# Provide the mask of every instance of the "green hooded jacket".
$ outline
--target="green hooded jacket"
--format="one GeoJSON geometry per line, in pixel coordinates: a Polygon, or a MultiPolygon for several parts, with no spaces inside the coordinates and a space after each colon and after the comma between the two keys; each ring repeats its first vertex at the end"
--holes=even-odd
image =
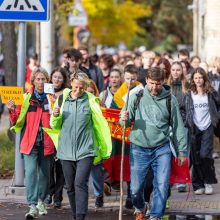
{"type": "MultiPolygon", "coordinates": [[[[71,108],[67,111],[74,111],[70,113],[77,114],[77,123],[75,124],[70,121],[66,121],[64,126],[63,118],[65,113],[64,108],[65,101],[71,99],[69,95],[71,91],[70,89],[65,89],[63,92],[63,96],[62,103],[60,107],[60,115],[57,117],[51,116],[50,123],[51,129],[44,129],[50,136],[54,143],[57,151],[58,158],[66,160],[79,160],[89,156],[95,156],[94,164],[100,163],[101,161],[110,157],[112,149],[111,135],[109,127],[107,122],[103,116],[100,107],[98,98],[92,94],[87,92],[80,98],[78,98],[78,104],[82,106],[76,112],[71,108]],[[87,106],[89,102],[90,111],[88,111],[88,115],[91,111],[92,124],[88,124],[91,128],[82,131],[82,137],[81,134],[81,130],[84,125],[83,123],[90,123],[88,122],[83,122],[80,117],[81,117],[80,111],[83,111],[83,113],[87,114],[88,107],[87,106]],[[65,129],[65,125],[71,128],[72,127],[72,133],[69,129],[65,129]],[[91,138],[91,131],[93,139],[91,138]],[[76,137],[73,136],[76,135],[76,137]]],[[[58,98],[57,100],[54,106],[58,106],[58,98]]]]}
{"type": "MultiPolygon", "coordinates": [[[[134,106],[137,99],[137,95],[133,94],[130,98],[128,105],[129,118],[126,122],[126,126],[129,126],[134,121],[134,126],[129,136],[129,140],[136,145],[143,147],[151,148],[163,145],[164,144],[169,141],[170,136],[169,113],[167,108],[166,99],[170,95],[170,90],[167,86],[162,88],[162,92],[157,96],[151,96],[149,92],[145,86],[144,92],[137,109],[135,113],[134,106]]],[[[180,114],[178,103],[175,97],[172,94],[171,99],[171,116],[172,126],[171,124],[173,134],[172,139],[178,151],[178,156],[187,156],[187,145],[184,127],[181,115],[180,114]]],[[[120,124],[123,125],[124,121],[120,120],[120,124]]],[[[125,109],[123,107],[122,111],[125,109]]]]}

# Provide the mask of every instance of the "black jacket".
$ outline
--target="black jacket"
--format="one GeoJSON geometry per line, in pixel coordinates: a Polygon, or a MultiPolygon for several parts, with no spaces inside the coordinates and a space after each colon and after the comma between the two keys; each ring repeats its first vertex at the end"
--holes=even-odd
{"type": "MultiPolygon", "coordinates": [[[[187,127],[188,128],[190,132],[194,133],[195,131],[195,125],[193,121],[194,110],[193,101],[191,94],[191,93],[190,89],[185,95],[181,104],[180,103],[180,108],[181,114],[186,128],[187,127]]],[[[214,127],[216,127],[219,121],[220,117],[220,98],[215,90],[213,89],[211,93],[208,93],[208,102],[211,119],[211,122],[214,127]]]]}
{"type": "Polygon", "coordinates": [[[146,82],[146,78],[148,73],[148,69],[146,69],[140,68],[139,71],[138,80],[141,84],[142,82],[142,84],[145,88],[146,82]]]}
{"type": "Polygon", "coordinates": [[[98,66],[91,64],[90,63],[89,69],[89,73],[90,71],[91,78],[96,84],[99,91],[100,92],[104,90],[104,79],[103,74],[101,70],[98,66]]]}

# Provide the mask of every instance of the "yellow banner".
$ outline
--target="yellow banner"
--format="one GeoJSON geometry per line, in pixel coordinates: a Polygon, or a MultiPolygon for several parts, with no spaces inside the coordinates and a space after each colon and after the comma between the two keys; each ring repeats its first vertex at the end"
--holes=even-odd
{"type": "Polygon", "coordinates": [[[14,87],[4,86],[0,86],[0,94],[3,105],[4,104],[8,103],[9,100],[13,100],[14,101],[16,105],[22,105],[23,103],[23,87],[14,87]]]}

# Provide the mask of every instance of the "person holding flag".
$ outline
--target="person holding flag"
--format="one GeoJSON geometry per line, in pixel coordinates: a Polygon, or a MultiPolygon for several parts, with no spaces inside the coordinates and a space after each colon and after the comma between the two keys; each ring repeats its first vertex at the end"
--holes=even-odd
{"type": "Polygon", "coordinates": [[[174,143],[174,145],[178,147],[177,152],[180,165],[184,164],[187,156],[187,144],[184,131],[184,127],[177,101],[173,95],[170,95],[170,88],[164,85],[164,72],[159,67],[149,68],[146,78],[146,86],[143,90],[142,96],[136,109],[135,104],[138,96],[134,93],[130,98],[127,112],[123,109],[121,112],[121,118],[120,122],[122,126],[125,124],[129,127],[133,121],[134,122],[134,126],[129,137],[130,142],[131,140],[130,155],[131,185],[132,202],[135,209],[136,220],[142,220],[145,216],[144,209],[145,211],[144,191],[145,181],[149,168],[152,167],[154,177],[153,184],[153,191],[152,206],[150,210],[150,219],[160,219],[164,213],[168,193],[171,165],[171,158],[170,133],[170,126],[172,127],[173,135],[172,139],[174,143]],[[169,113],[167,106],[167,98],[170,97],[171,112],[169,113]]]}

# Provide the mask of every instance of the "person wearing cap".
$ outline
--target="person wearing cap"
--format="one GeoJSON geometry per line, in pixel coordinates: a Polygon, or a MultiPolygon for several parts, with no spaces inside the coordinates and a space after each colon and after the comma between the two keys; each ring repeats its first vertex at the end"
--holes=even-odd
{"type": "Polygon", "coordinates": [[[85,90],[88,84],[88,78],[85,73],[79,71],[71,75],[71,85],[72,89],[64,89],[63,94],[57,100],[50,122],[51,127],[56,131],[59,130],[59,141],[54,145],[57,145],[57,156],[61,161],[67,189],[67,192],[74,219],[80,220],[84,220],[88,210],[88,184],[90,172],[93,164],[99,164],[101,161],[110,157],[112,148],[110,131],[107,122],[103,116],[100,107],[98,98],[85,90]]]}

